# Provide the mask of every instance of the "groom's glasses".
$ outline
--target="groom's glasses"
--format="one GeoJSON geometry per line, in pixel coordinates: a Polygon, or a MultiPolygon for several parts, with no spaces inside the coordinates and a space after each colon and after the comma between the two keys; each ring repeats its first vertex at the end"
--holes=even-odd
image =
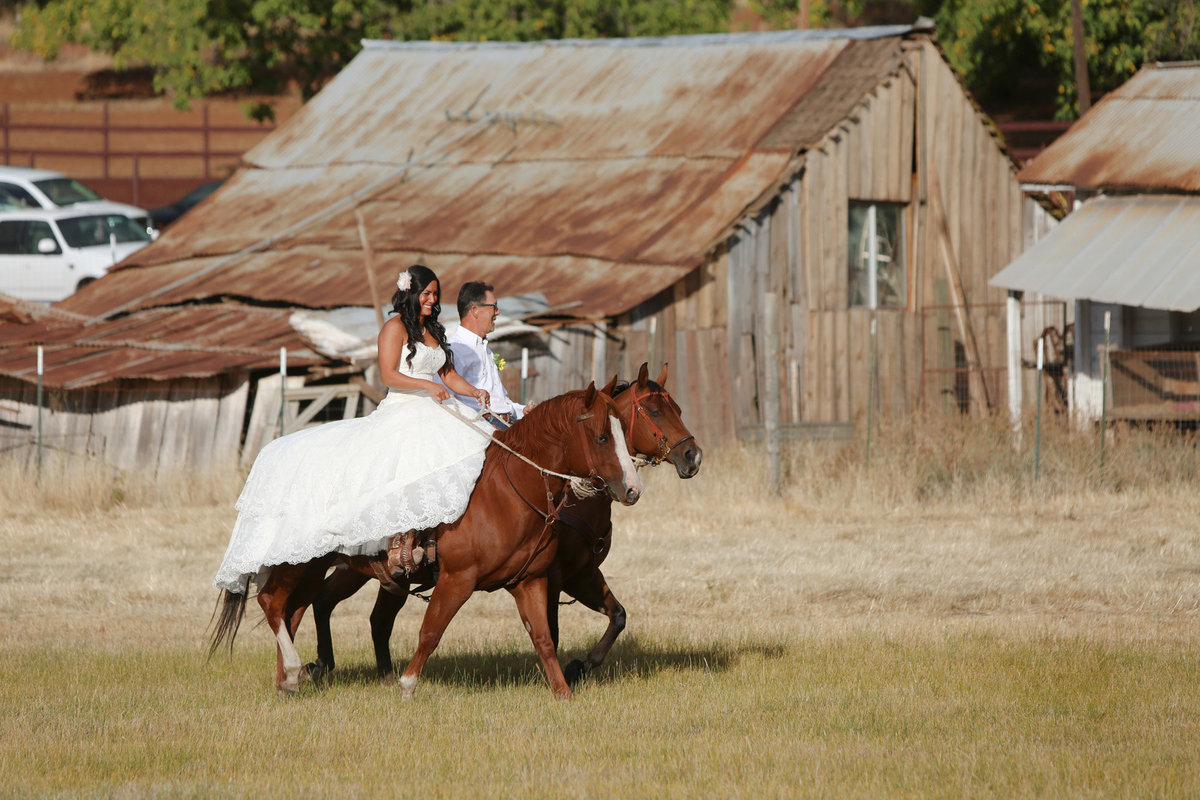
{"type": "Polygon", "coordinates": [[[476,303],[476,307],[491,308],[498,311],[498,305],[495,303],[476,303]]]}

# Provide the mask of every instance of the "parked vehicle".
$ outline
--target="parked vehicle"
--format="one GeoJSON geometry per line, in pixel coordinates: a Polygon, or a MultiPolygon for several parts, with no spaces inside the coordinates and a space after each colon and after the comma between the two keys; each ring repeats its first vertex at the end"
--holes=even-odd
{"type": "Polygon", "coordinates": [[[0,212],[0,293],[31,301],[52,302],[65,298],[87,283],[104,275],[110,267],[148,244],[153,239],[142,226],[120,213],[86,214],[68,208],[54,210],[36,209],[0,212]]]}
{"type": "Polygon", "coordinates": [[[202,184],[174,202],[170,204],[150,209],[149,213],[152,222],[157,228],[161,229],[174,222],[185,213],[212,194],[224,181],[219,180],[202,184]]]}
{"type": "Polygon", "coordinates": [[[0,211],[35,209],[50,209],[68,207],[79,213],[104,214],[120,214],[134,221],[152,237],[158,234],[148,211],[138,207],[105,199],[78,181],[58,172],[25,167],[0,166],[0,211]]]}

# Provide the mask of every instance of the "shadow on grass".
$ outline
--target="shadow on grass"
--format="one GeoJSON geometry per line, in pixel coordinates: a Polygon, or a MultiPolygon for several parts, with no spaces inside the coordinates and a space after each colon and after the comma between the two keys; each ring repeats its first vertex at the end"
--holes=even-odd
{"type": "MultiPolygon", "coordinates": [[[[620,640],[600,666],[592,669],[579,685],[602,685],[616,680],[643,679],[667,672],[725,672],[750,656],[771,659],[783,657],[789,648],[779,643],[728,643],[697,645],[643,641],[634,635],[620,640]]],[[[531,646],[524,650],[510,649],[488,652],[433,654],[422,672],[421,681],[466,689],[491,689],[545,684],[541,663],[531,646]]],[[[373,664],[359,662],[341,665],[316,685],[323,687],[372,684],[379,683],[373,664]]],[[[573,659],[586,658],[587,650],[573,647],[559,650],[559,659],[564,668],[573,659]]],[[[408,655],[396,659],[396,678],[404,670],[408,655]]]]}

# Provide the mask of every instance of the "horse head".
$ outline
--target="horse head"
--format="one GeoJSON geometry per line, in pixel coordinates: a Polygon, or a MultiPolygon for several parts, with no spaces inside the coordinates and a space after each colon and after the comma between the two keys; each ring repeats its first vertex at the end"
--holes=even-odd
{"type": "Polygon", "coordinates": [[[681,410],[665,388],[668,371],[665,363],[656,382],[648,380],[648,363],[642,363],[636,382],[616,390],[616,375],[603,390],[612,397],[624,426],[629,450],[656,463],[670,459],[680,478],[690,478],[697,474],[702,460],[702,451],[681,418],[681,410]]]}
{"type": "Polygon", "coordinates": [[[582,407],[576,420],[581,433],[568,448],[567,455],[572,471],[583,472],[602,483],[613,499],[630,506],[638,500],[643,488],[628,450],[625,433],[613,402],[609,395],[597,389],[592,381],[582,395],[582,407]]]}

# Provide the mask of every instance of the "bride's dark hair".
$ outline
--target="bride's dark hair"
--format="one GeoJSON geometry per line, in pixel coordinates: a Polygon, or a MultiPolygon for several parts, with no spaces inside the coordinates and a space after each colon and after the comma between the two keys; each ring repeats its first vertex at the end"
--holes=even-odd
{"type": "MultiPolygon", "coordinates": [[[[420,295],[429,284],[438,280],[436,274],[426,266],[417,264],[409,267],[401,276],[408,275],[411,280],[408,290],[398,288],[392,297],[392,313],[397,314],[404,325],[408,336],[406,361],[411,369],[416,349],[415,344],[424,340],[424,334],[421,328],[421,311],[420,295]]],[[[451,368],[453,364],[452,354],[446,338],[445,329],[438,320],[441,308],[439,290],[439,302],[434,304],[431,315],[425,319],[425,329],[434,335],[446,357],[445,368],[451,368]]]]}

